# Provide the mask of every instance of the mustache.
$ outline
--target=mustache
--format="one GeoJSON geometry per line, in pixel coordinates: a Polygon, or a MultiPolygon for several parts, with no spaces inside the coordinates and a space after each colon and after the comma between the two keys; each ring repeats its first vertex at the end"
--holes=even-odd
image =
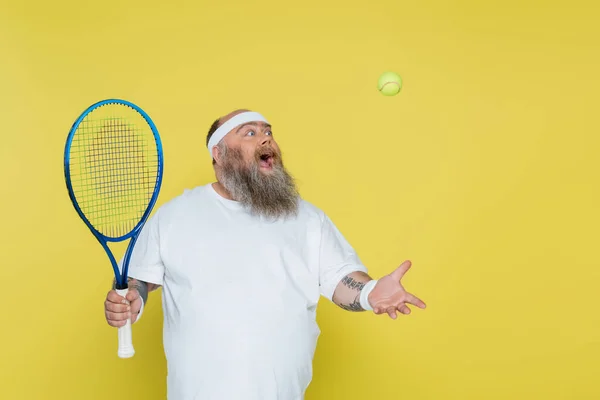
{"type": "Polygon", "coordinates": [[[255,152],[255,156],[259,158],[266,155],[274,157],[277,156],[277,157],[281,157],[281,155],[280,151],[275,149],[274,147],[268,146],[263,146],[265,147],[258,148],[255,152]]]}
{"type": "Polygon", "coordinates": [[[254,158],[257,163],[262,159],[271,158],[277,164],[281,164],[282,158],[281,151],[274,148],[270,146],[266,146],[260,148],[255,151],[254,158]]]}

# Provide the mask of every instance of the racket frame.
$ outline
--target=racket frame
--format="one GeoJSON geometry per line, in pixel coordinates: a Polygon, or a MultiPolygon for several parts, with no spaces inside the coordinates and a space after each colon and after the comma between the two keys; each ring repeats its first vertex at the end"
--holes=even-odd
{"type": "Polygon", "coordinates": [[[116,289],[120,290],[129,288],[127,280],[129,263],[133,248],[141,230],[148,218],[158,198],[162,182],[162,177],[164,168],[163,164],[164,160],[162,143],[157,129],[154,123],[147,113],[136,105],[128,101],[120,99],[106,99],[91,105],[79,116],[73,124],[70,130],[65,144],[64,161],[64,168],[65,180],[70,199],[76,211],[106,252],[112,265],[116,281],[116,289]],[[126,234],[115,238],[104,235],[97,230],[93,226],[82,211],[78,203],[74,193],[70,176],[70,152],[73,138],[80,124],[89,113],[102,106],[115,103],[130,107],[139,113],[145,120],[151,129],[153,134],[156,145],[158,158],[157,169],[157,179],[152,196],[141,218],[133,229],[126,234]],[[119,242],[130,239],[124,256],[120,273],[119,266],[112,252],[108,246],[108,242],[119,242]]]}

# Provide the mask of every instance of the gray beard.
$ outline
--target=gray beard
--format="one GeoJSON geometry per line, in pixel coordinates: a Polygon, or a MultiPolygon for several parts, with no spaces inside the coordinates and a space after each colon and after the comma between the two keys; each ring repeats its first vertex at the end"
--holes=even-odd
{"type": "Polygon", "coordinates": [[[219,171],[219,181],[229,193],[234,200],[240,203],[254,215],[260,216],[270,219],[277,219],[297,215],[299,200],[299,195],[293,178],[284,167],[281,161],[280,155],[276,155],[273,164],[273,169],[268,175],[260,172],[258,160],[252,160],[248,166],[244,161],[240,150],[227,148],[223,144],[220,149],[223,156],[223,163],[219,171]]]}

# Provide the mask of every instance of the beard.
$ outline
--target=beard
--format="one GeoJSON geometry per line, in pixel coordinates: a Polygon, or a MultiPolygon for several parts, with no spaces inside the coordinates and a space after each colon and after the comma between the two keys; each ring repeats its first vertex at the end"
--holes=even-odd
{"type": "Polygon", "coordinates": [[[232,149],[221,143],[221,154],[223,154],[223,162],[219,171],[219,180],[234,200],[239,202],[254,215],[261,216],[270,219],[276,219],[296,215],[299,203],[299,195],[293,178],[284,167],[281,159],[281,155],[272,149],[268,149],[272,157],[272,170],[268,174],[260,171],[260,157],[265,149],[256,150],[254,159],[249,162],[245,162],[240,149],[232,149]]]}

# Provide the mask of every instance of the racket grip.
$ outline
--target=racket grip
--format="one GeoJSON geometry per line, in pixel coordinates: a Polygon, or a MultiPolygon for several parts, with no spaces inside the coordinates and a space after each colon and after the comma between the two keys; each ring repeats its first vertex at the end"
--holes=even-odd
{"type": "MultiPolygon", "coordinates": [[[[132,329],[131,318],[128,318],[126,325],[118,328],[118,356],[121,358],[129,358],[134,356],[135,352],[132,341],[132,329]]],[[[117,289],[116,293],[124,297],[125,297],[128,292],[128,289],[117,289]]]]}

